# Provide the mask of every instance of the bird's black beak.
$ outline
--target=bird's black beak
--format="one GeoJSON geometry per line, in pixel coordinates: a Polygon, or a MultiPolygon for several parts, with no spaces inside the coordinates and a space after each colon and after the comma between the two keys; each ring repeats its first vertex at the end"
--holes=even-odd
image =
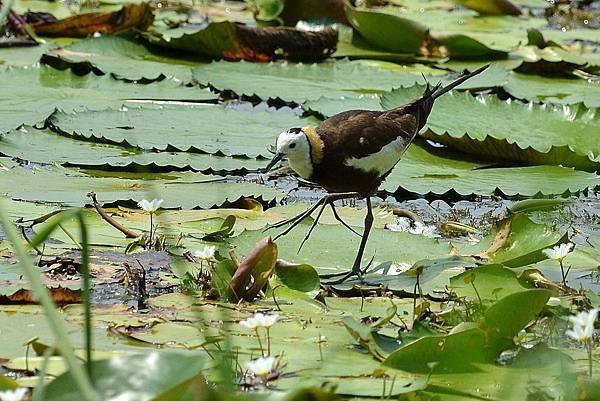
{"type": "Polygon", "coordinates": [[[265,168],[263,172],[266,173],[270,171],[276,163],[280,161],[285,155],[284,153],[276,153],[272,160],[269,163],[265,168]]]}

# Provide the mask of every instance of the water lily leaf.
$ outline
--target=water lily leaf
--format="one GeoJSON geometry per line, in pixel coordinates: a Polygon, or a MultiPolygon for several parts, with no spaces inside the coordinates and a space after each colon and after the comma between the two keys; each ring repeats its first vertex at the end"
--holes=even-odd
{"type": "Polygon", "coordinates": [[[399,163],[379,189],[392,193],[399,191],[405,191],[422,194],[444,194],[449,192],[464,195],[475,193],[489,195],[493,194],[533,196],[574,193],[598,186],[599,175],[557,166],[501,167],[491,166],[489,161],[470,160],[463,154],[454,154],[446,148],[441,150],[414,143],[409,148],[399,163]],[[513,177],[520,177],[516,181],[513,177]]]}
{"type": "Polygon", "coordinates": [[[100,110],[109,107],[117,108],[135,99],[154,100],[190,100],[201,101],[215,98],[207,91],[199,91],[195,88],[186,88],[180,82],[170,79],[146,85],[140,84],[130,84],[105,76],[99,77],[92,75],[78,76],[68,71],[60,71],[47,66],[36,68],[16,68],[0,71],[0,80],[4,83],[0,88],[0,132],[5,132],[18,127],[23,124],[33,124],[41,122],[57,108],[66,112],[89,109],[100,110]]]}
{"type": "Polygon", "coordinates": [[[191,69],[199,65],[199,62],[190,58],[176,57],[145,45],[129,37],[113,35],[87,38],[64,47],[47,52],[44,56],[42,62],[61,69],[70,68],[79,73],[92,71],[98,74],[111,74],[115,77],[131,81],[154,81],[163,79],[167,77],[173,77],[187,83],[191,81],[191,69]]]}
{"type": "Polygon", "coordinates": [[[31,25],[37,34],[42,36],[83,37],[99,32],[104,33],[116,33],[132,29],[145,29],[151,22],[153,18],[151,8],[147,3],[131,4],[126,4],[118,11],[84,13],[72,16],[58,21],[46,22],[40,21],[31,25]]]}
{"type": "Polygon", "coordinates": [[[570,105],[582,103],[590,109],[600,107],[600,84],[592,82],[579,78],[552,78],[535,75],[523,74],[512,72],[509,77],[508,83],[504,88],[509,94],[519,99],[531,100],[537,102],[554,103],[570,105]]]}
{"type": "Polygon", "coordinates": [[[48,120],[52,128],[60,133],[89,140],[148,150],[199,152],[232,156],[260,157],[270,158],[269,148],[279,133],[291,127],[300,127],[313,124],[314,119],[302,119],[291,113],[275,113],[263,109],[237,110],[217,105],[171,106],[156,107],[147,106],[125,110],[111,110],[71,113],[57,112],[48,120]],[[253,141],[246,141],[250,136],[253,141]]]}
{"type": "Polygon", "coordinates": [[[419,53],[421,48],[425,45],[425,40],[428,34],[428,30],[427,26],[413,20],[375,10],[359,9],[353,7],[347,3],[345,7],[347,19],[350,23],[366,40],[384,50],[399,53],[419,53]]]}
{"type": "Polygon", "coordinates": [[[16,47],[3,48],[0,57],[0,69],[7,67],[19,67],[32,66],[39,61],[42,54],[57,47],[56,43],[50,42],[44,43],[36,46],[16,47]]]}
{"type": "Polygon", "coordinates": [[[455,2],[480,13],[486,15],[521,15],[521,10],[514,4],[507,0],[455,0],[455,2]]]}
{"type": "Polygon", "coordinates": [[[143,150],[115,145],[95,142],[96,138],[90,138],[90,142],[83,137],[61,135],[47,129],[39,130],[29,127],[23,127],[0,136],[0,154],[5,156],[42,164],[58,163],[66,167],[79,167],[88,169],[109,170],[117,168],[122,171],[136,172],[178,170],[198,171],[208,174],[215,172],[256,170],[264,167],[267,163],[261,159],[221,156],[202,153],[178,152],[148,152],[143,150]],[[47,149],[52,149],[51,154],[47,149]]]}
{"type": "Polygon", "coordinates": [[[487,350],[493,357],[497,357],[501,352],[514,345],[513,339],[521,329],[534,320],[546,304],[553,292],[545,289],[529,289],[529,290],[518,292],[505,296],[486,310],[480,328],[486,332],[487,340],[487,350]]]}
{"type": "Polygon", "coordinates": [[[498,223],[498,226],[495,238],[490,247],[479,256],[490,261],[490,263],[501,263],[510,267],[524,266],[546,259],[541,250],[551,247],[566,237],[566,233],[564,232],[553,230],[545,224],[538,224],[531,221],[527,215],[518,213],[511,219],[506,219],[498,223]]]}
{"type": "MultiPolygon", "coordinates": [[[[438,99],[426,125],[429,130],[424,136],[436,141],[472,154],[535,164],[558,164],[591,170],[595,170],[599,167],[596,159],[600,154],[600,143],[591,132],[600,132],[600,116],[596,111],[582,106],[564,107],[542,106],[503,101],[493,95],[473,97],[468,93],[452,92],[438,99]],[[489,123],[484,128],[481,124],[481,117],[489,123]],[[506,119],[506,115],[511,115],[511,119],[506,119]]],[[[382,107],[389,109],[404,104],[422,93],[422,88],[417,87],[409,89],[392,91],[382,96],[382,107]]]]}
{"type": "Polygon", "coordinates": [[[318,274],[314,268],[307,264],[294,264],[286,262],[282,260],[278,260],[275,266],[274,272],[283,285],[294,290],[305,292],[311,292],[319,289],[319,278],[318,274]]]}
{"type": "Polygon", "coordinates": [[[421,393],[423,397],[438,397],[442,399],[465,400],[476,400],[483,394],[494,399],[512,401],[518,401],[533,395],[544,397],[551,394],[573,401],[578,393],[573,361],[564,352],[539,344],[530,349],[520,349],[518,355],[506,364],[490,363],[476,364],[477,369],[466,373],[430,375],[427,390],[421,393]]]}
{"type": "Polygon", "coordinates": [[[168,174],[161,177],[157,174],[152,175],[151,179],[143,174],[129,174],[129,178],[118,178],[102,172],[88,173],[56,167],[48,170],[27,170],[21,167],[16,166],[6,171],[0,171],[0,195],[23,200],[49,202],[72,206],[82,206],[88,203],[85,195],[91,190],[97,192],[101,202],[136,201],[146,198],[156,188],[160,188],[160,196],[166,199],[162,207],[169,208],[190,208],[201,207],[206,208],[222,204],[227,200],[233,201],[253,193],[258,197],[273,199],[282,195],[279,191],[251,183],[239,183],[211,182],[212,177],[197,173],[180,173],[168,174]]]}
{"type": "MultiPolygon", "coordinates": [[[[115,357],[105,360],[92,362],[93,381],[99,397],[103,399],[116,398],[127,400],[147,401],[154,400],[167,393],[172,389],[190,383],[199,376],[204,365],[204,358],[196,354],[188,354],[168,352],[147,351],[143,354],[132,354],[115,357]],[[153,380],[146,380],[149,376],[153,380]]],[[[44,399],[50,401],[73,401],[82,399],[77,386],[69,373],[64,373],[44,388],[44,399]]]]}
{"type": "Polygon", "coordinates": [[[485,306],[502,298],[510,294],[522,291],[533,287],[533,283],[528,280],[528,277],[518,274],[513,270],[497,264],[479,266],[451,278],[449,288],[453,291],[460,297],[465,297],[471,301],[476,302],[482,301],[485,306]],[[472,284],[464,282],[467,276],[472,276],[472,284]]]}
{"type": "Polygon", "coordinates": [[[424,336],[396,350],[386,358],[383,365],[415,373],[429,373],[433,368],[437,372],[468,372],[477,370],[473,363],[486,361],[485,349],[486,341],[485,332],[477,327],[445,335],[424,336]]]}
{"type": "Polygon", "coordinates": [[[423,83],[423,78],[419,74],[403,73],[396,73],[372,66],[360,61],[352,61],[342,60],[333,62],[329,61],[318,64],[267,63],[227,62],[214,62],[208,65],[196,68],[193,72],[194,77],[197,82],[204,85],[209,85],[221,91],[230,90],[240,96],[257,96],[264,100],[271,99],[281,99],[288,102],[302,103],[307,100],[315,100],[321,97],[337,98],[344,97],[357,97],[364,93],[382,92],[394,88],[411,86],[418,82],[423,83]]]}

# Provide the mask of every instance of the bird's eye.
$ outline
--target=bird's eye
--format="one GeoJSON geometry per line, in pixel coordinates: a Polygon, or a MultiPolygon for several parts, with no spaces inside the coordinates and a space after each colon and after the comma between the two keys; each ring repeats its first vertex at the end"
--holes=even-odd
{"type": "Polygon", "coordinates": [[[296,143],[293,143],[289,145],[289,148],[292,149],[296,147],[296,143]]]}

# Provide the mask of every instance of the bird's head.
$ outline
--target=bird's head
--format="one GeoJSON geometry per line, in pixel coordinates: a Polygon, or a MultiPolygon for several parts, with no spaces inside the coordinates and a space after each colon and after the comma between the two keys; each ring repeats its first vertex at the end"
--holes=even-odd
{"type": "Polygon", "coordinates": [[[266,168],[265,171],[269,171],[275,164],[285,156],[287,156],[291,168],[299,174],[303,178],[308,179],[312,172],[311,151],[311,146],[308,138],[303,128],[291,128],[278,135],[276,147],[276,154],[266,168]]]}

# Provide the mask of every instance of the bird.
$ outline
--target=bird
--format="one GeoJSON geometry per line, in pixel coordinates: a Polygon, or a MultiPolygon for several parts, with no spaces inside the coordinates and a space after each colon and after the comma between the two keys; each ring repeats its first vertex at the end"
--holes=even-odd
{"type": "Polygon", "coordinates": [[[439,83],[432,87],[428,82],[423,94],[415,100],[393,109],[384,111],[354,110],[345,111],[328,118],[315,127],[290,128],[280,133],[277,138],[275,155],[263,171],[268,172],[286,156],[292,170],[303,179],[323,187],[328,192],[320,200],[305,211],[291,218],[271,225],[269,229],[291,224],[285,230],[277,235],[275,239],[287,234],[298,224],[320,207],[316,218],[303,239],[300,248],[307,240],[327,205],[331,206],[335,218],[362,238],[351,270],[334,283],[340,283],[353,276],[362,277],[361,263],[373,220],[371,197],[376,194],[379,187],[397,164],[408,147],[425,125],[434,105],[436,99],[473,77],[488,69],[488,64],[469,73],[464,74],[444,87],[439,83]],[[358,233],[343,221],[337,213],[334,206],[334,201],[351,198],[366,199],[367,212],[362,235],[358,233]]]}

